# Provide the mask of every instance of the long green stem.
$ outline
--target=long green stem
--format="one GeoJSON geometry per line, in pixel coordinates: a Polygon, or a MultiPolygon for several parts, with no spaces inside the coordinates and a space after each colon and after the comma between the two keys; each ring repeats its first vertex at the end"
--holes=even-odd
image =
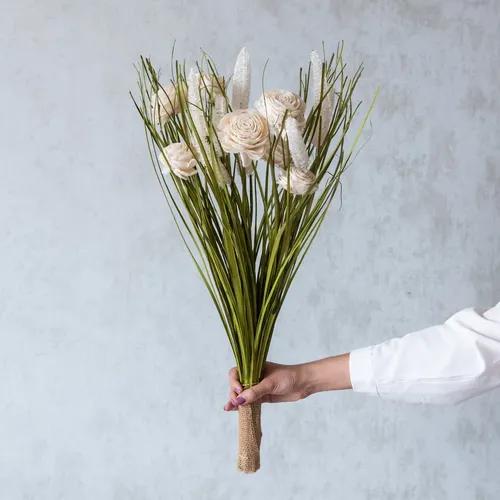
{"type": "MultiPolygon", "coordinates": [[[[189,102],[185,64],[175,61],[171,67],[175,95],[164,107],[165,112],[174,107],[178,108],[166,122],[157,123],[150,103],[155,94],[167,91],[151,61],[142,57],[137,67],[139,94],[132,98],[146,130],[148,150],[160,185],[178,230],[218,312],[236,361],[242,383],[250,386],[259,380],[269,349],[277,319],[292,283],[318,231],[337,192],[342,176],[352,159],[362,132],[373,109],[378,90],[348,147],[348,141],[360,104],[354,102],[354,93],[362,73],[361,66],[349,77],[343,57],[343,44],[339,44],[336,54],[323,61],[319,99],[312,106],[305,122],[303,136],[310,159],[310,169],[316,176],[318,190],[299,196],[291,192],[291,161],[289,153],[280,168],[288,172],[286,190],[279,189],[276,179],[275,150],[279,145],[285,151],[288,146],[286,135],[283,130],[269,136],[270,146],[269,156],[263,160],[265,172],[260,171],[257,163],[251,176],[244,169],[239,155],[230,155],[223,151],[214,117],[216,99],[228,113],[232,110],[228,96],[226,80],[219,75],[213,62],[206,54],[196,68],[202,75],[200,88],[195,93],[196,102],[189,102]],[[163,172],[159,159],[165,146],[182,141],[197,159],[197,175],[188,179],[179,178],[173,172],[163,172]],[[334,103],[327,123],[322,110],[327,99],[334,103]],[[200,116],[203,127],[199,128],[200,116]]],[[[299,95],[309,106],[312,77],[310,64],[299,72],[299,95]]]]}

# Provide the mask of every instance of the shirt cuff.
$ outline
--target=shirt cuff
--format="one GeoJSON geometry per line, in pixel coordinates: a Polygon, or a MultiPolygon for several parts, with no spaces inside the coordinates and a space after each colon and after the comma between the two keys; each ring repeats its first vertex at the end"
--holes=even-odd
{"type": "Polygon", "coordinates": [[[378,394],[373,372],[372,355],[372,346],[351,351],[349,358],[350,379],[353,391],[367,393],[378,394]]]}

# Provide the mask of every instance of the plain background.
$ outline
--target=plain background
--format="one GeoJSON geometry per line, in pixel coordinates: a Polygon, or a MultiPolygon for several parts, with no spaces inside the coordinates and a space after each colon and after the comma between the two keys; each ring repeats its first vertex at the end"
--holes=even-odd
{"type": "Polygon", "coordinates": [[[350,68],[364,61],[365,74],[358,96],[366,102],[378,85],[381,92],[367,143],[343,183],[343,207],[334,206],[287,300],[271,349],[271,359],[292,363],[338,353],[441,322],[466,306],[487,307],[500,300],[500,171],[499,165],[500,3],[496,1],[361,0],[311,1],[121,1],[2,0],[0,15],[1,62],[0,293],[0,498],[8,500],[240,499],[494,499],[500,489],[500,390],[458,406],[430,407],[403,405],[353,393],[321,394],[295,405],[264,407],[262,470],[249,478],[235,471],[236,415],[224,413],[227,369],[233,364],[226,340],[209,299],[178,237],[149,164],[141,125],[127,93],[136,86],[133,64],[142,52],[168,71],[172,42],[177,41],[177,54],[191,62],[203,46],[227,75],[241,46],[246,45],[253,57],[255,99],[264,62],[269,57],[266,85],[296,89],[298,68],[323,41],[332,49],[343,38],[350,68]]]}

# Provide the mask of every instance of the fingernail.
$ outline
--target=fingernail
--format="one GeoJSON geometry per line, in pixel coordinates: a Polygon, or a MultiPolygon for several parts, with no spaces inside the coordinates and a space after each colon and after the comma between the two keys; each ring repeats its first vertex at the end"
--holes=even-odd
{"type": "Polygon", "coordinates": [[[238,395],[239,394],[242,392],[242,389],[238,387],[236,389],[235,387],[235,391],[238,395]]]}
{"type": "Polygon", "coordinates": [[[231,401],[232,405],[236,407],[238,405],[237,400],[238,399],[231,399],[231,401]]]}
{"type": "Polygon", "coordinates": [[[246,401],[246,399],[240,396],[236,398],[236,402],[239,406],[239,404],[244,404],[246,401]]]}

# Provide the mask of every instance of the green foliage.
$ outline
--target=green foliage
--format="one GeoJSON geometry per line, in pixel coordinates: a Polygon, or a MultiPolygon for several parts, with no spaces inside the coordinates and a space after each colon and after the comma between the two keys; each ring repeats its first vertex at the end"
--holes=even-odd
{"type": "MultiPolygon", "coordinates": [[[[271,149],[268,159],[260,161],[253,174],[248,175],[243,168],[240,156],[223,153],[214,123],[215,95],[223,95],[224,111],[231,112],[230,99],[227,95],[227,83],[218,73],[212,60],[205,55],[197,66],[200,74],[206,75],[199,90],[199,100],[206,128],[206,137],[200,137],[193,115],[193,106],[188,104],[188,80],[185,65],[177,61],[173,62],[171,83],[175,85],[175,99],[181,109],[162,125],[154,120],[151,104],[152,96],[163,88],[158,73],[148,58],[141,58],[137,67],[139,94],[132,98],[145,126],[148,148],[155,172],[182,238],[215,305],[230,343],[243,385],[248,386],[258,383],[269,348],[277,318],[293,280],[339,189],[341,178],[351,160],[362,129],[374,104],[373,100],[349,147],[345,144],[360,103],[354,103],[354,92],[362,72],[361,66],[350,77],[342,56],[342,46],[322,64],[321,100],[310,107],[303,135],[310,159],[310,170],[316,174],[318,189],[301,197],[276,185],[274,152],[279,145],[286,147],[282,131],[270,137],[271,149]],[[174,142],[184,142],[198,160],[198,175],[183,179],[171,173],[163,174],[159,160],[162,149],[174,142]],[[327,124],[322,123],[321,104],[329,96],[333,96],[333,112],[327,124]],[[325,130],[323,139],[317,144],[317,130],[325,130]],[[224,174],[231,179],[224,183],[224,174]]],[[[311,65],[306,69],[300,69],[299,94],[306,103],[310,99],[311,65]]]]}

